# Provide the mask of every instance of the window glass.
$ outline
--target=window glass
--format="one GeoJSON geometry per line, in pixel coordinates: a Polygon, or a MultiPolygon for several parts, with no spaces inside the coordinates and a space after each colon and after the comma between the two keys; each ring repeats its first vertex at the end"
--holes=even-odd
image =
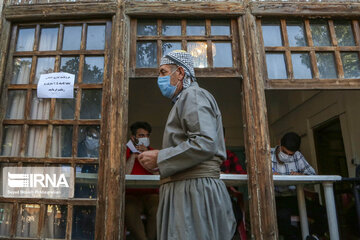
{"type": "Polygon", "coordinates": [[[9,237],[10,235],[11,221],[12,215],[13,205],[9,203],[0,203],[0,236],[5,237],[9,237]]]}
{"type": "Polygon", "coordinates": [[[223,35],[227,36],[230,35],[230,24],[229,20],[211,20],[211,35],[223,35]]]}
{"type": "Polygon", "coordinates": [[[72,144],[73,126],[71,125],[65,125],[63,126],[54,126],[53,129],[52,138],[51,153],[51,157],[71,157],[72,155],[72,144]]]}
{"type": "Polygon", "coordinates": [[[329,79],[337,78],[337,74],[336,70],[334,54],[329,52],[324,52],[326,53],[316,53],[317,65],[317,66],[319,70],[319,77],[322,79],[331,78],[329,79]]]}
{"type": "Polygon", "coordinates": [[[264,46],[283,46],[281,34],[280,22],[278,21],[263,21],[262,24],[262,33],[264,42],[264,46]]]}
{"type": "Polygon", "coordinates": [[[188,42],[187,49],[189,53],[193,56],[194,62],[194,67],[200,68],[204,68],[208,66],[207,63],[207,43],[205,42],[188,42]]]}
{"type": "Polygon", "coordinates": [[[46,210],[44,222],[44,237],[48,239],[65,239],[66,232],[67,214],[67,206],[63,205],[46,205],[46,210]]]}
{"type": "Polygon", "coordinates": [[[100,132],[100,127],[95,125],[91,125],[93,126],[79,126],[78,143],[78,148],[77,155],[78,157],[93,158],[97,158],[99,155],[100,132]]]}
{"type": "Polygon", "coordinates": [[[26,98],[26,90],[10,90],[12,91],[8,91],[8,98],[6,114],[6,119],[22,119],[24,118],[24,114],[26,98]]]}
{"type": "Polygon", "coordinates": [[[53,57],[40,57],[39,59],[38,57],[37,63],[35,79],[34,84],[37,84],[40,78],[40,75],[54,72],[55,58],[53,57]]]}
{"type": "Polygon", "coordinates": [[[61,58],[60,71],[63,72],[64,72],[76,75],[75,76],[75,83],[79,82],[78,81],[79,63],[79,57],[63,57],[61,58]]]}
{"type": "Polygon", "coordinates": [[[287,31],[289,43],[289,46],[293,47],[300,46],[305,46],[307,45],[305,35],[304,26],[302,21],[292,20],[288,20],[287,23],[287,31]]]}
{"type": "Polygon", "coordinates": [[[186,35],[191,36],[195,35],[202,36],[200,35],[205,35],[205,21],[203,20],[188,20],[187,22],[186,31],[186,35]]]}
{"type": "Polygon", "coordinates": [[[54,119],[74,119],[74,114],[75,106],[77,91],[76,89],[74,92],[74,98],[70,99],[56,99],[55,108],[54,119]]]}
{"type": "Polygon", "coordinates": [[[3,134],[1,150],[1,155],[4,156],[19,156],[20,150],[20,145],[22,137],[22,130],[21,132],[22,127],[21,126],[13,125],[5,125],[3,128],[3,134]]]}
{"type": "Polygon", "coordinates": [[[20,208],[20,211],[18,215],[16,233],[16,237],[29,237],[36,238],[37,236],[38,228],[40,213],[40,205],[38,204],[21,204],[19,208],[20,208]]]}
{"type": "Polygon", "coordinates": [[[179,20],[163,20],[162,25],[162,35],[167,36],[181,36],[181,21],[179,20]]]}
{"type": "Polygon", "coordinates": [[[82,27],[80,26],[65,26],[64,29],[64,34],[63,41],[62,50],[80,50],[81,40],[82,27]]]}
{"type": "Polygon", "coordinates": [[[32,58],[14,58],[13,69],[13,76],[11,82],[11,84],[28,84],[29,82],[30,73],[31,69],[32,62],[32,58]]]}
{"type": "Polygon", "coordinates": [[[294,78],[297,79],[308,79],[312,78],[312,74],[311,67],[310,58],[308,53],[292,53],[291,55],[293,68],[294,78]]]}
{"type": "Polygon", "coordinates": [[[74,206],[73,211],[73,217],[72,234],[72,238],[70,239],[88,239],[86,240],[94,239],[95,233],[96,206],[74,206]]]}
{"type": "Polygon", "coordinates": [[[33,28],[22,28],[24,29],[19,29],[17,42],[16,47],[16,51],[33,51],[34,41],[35,33],[35,29],[33,28]]]}
{"type": "Polygon", "coordinates": [[[321,20],[313,20],[315,21],[311,21],[310,24],[311,31],[313,43],[314,46],[330,46],[332,45],[330,39],[330,34],[327,21],[321,20]]]}
{"type": "Polygon", "coordinates": [[[32,93],[31,102],[30,119],[42,119],[44,120],[49,119],[50,105],[50,99],[46,98],[39,98],[38,99],[36,90],[33,90],[32,93]]]}
{"type": "Polygon", "coordinates": [[[181,42],[165,42],[164,40],[162,47],[162,56],[164,56],[168,53],[174,50],[181,50],[181,42]]]}
{"type": "Polygon", "coordinates": [[[83,119],[100,119],[101,117],[101,109],[102,91],[100,90],[83,90],[82,93],[81,99],[81,103],[80,118],[83,119]]]}
{"type": "Polygon", "coordinates": [[[233,65],[231,42],[213,42],[212,52],[213,56],[213,63],[214,67],[232,67],[233,65]]]}
{"type": "Polygon", "coordinates": [[[284,54],[280,53],[267,53],[266,56],[266,61],[268,77],[270,79],[286,79],[287,77],[286,67],[285,62],[285,58],[284,54]]]}
{"type": "Polygon", "coordinates": [[[102,83],[104,74],[104,57],[85,57],[85,61],[83,73],[83,83],[102,83]]]}
{"type": "Polygon", "coordinates": [[[152,68],[157,67],[157,46],[156,42],[137,42],[136,61],[136,67],[141,68],[152,68]]]}
{"type": "Polygon", "coordinates": [[[31,157],[45,157],[46,146],[47,134],[47,126],[30,126],[28,132],[27,148],[26,152],[26,156],[31,157]]]}
{"type": "Polygon", "coordinates": [[[337,41],[339,46],[353,46],[355,45],[353,33],[350,21],[334,21],[334,24],[337,41]]]}
{"type": "Polygon", "coordinates": [[[56,50],[57,44],[58,32],[58,28],[42,28],[41,31],[39,49],[41,51],[51,51],[56,50]]]}
{"type": "Polygon", "coordinates": [[[87,28],[86,50],[103,50],[105,47],[105,26],[103,25],[89,25],[87,28]]]}
{"type": "Polygon", "coordinates": [[[156,36],[157,34],[157,24],[156,20],[138,20],[137,23],[137,35],[140,36],[156,36]]]}
{"type": "Polygon", "coordinates": [[[343,63],[344,77],[347,78],[351,79],[354,78],[360,78],[360,66],[359,57],[358,53],[352,52],[351,53],[343,52],[342,54],[341,52],[342,65],[343,63]]]}
{"type": "Polygon", "coordinates": [[[87,164],[89,165],[77,165],[76,168],[75,190],[75,198],[88,198],[92,199],[97,197],[97,187],[98,169],[98,165],[93,165],[87,164]]]}

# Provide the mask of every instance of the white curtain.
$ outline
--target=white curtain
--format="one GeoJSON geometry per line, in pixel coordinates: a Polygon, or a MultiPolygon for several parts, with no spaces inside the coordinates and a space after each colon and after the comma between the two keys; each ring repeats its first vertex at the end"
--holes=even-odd
{"type": "Polygon", "coordinates": [[[27,84],[29,81],[29,79],[31,68],[32,59],[30,58],[15,58],[14,63],[14,68],[13,77],[11,83],[14,84],[27,84]]]}

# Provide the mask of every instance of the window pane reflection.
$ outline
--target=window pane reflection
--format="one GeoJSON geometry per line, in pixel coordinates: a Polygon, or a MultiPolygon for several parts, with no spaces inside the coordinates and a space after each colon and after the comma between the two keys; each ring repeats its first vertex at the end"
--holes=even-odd
{"type": "Polygon", "coordinates": [[[162,23],[162,35],[167,36],[180,36],[181,34],[181,21],[179,20],[164,20],[162,23]]]}
{"type": "Polygon", "coordinates": [[[336,36],[338,43],[339,46],[353,46],[355,45],[354,38],[350,21],[335,21],[334,24],[336,36]]]}
{"type": "Polygon", "coordinates": [[[64,239],[65,237],[66,232],[67,214],[67,206],[63,205],[46,205],[46,210],[44,224],[44,236],[45,238],[60,239],[64,239]]]}
{"type": "Polygon", "coordinates": [[[78,80],[79,64],[79,57],[62,57],[61,60],[60,71],[63,72],[64,72],[76,75],[75,76],[75,82],[76,84],[78,80]]]}
{"type": "Polygon", "coordinates": [[[100,132],[100,127],[95,125],[93,126],[81,126],[79,127],[78,144],[78,151],[77,156],[80,157],[93,158],[97,158],[99,155],[100,132]]]}
{"type": "Polygon", "coordinates": [[[12,213],[13,205],[9,203],[0,203],[0,236],[5,237],[6,237],[10,236],[10,232],[12,213]]]}
{"type": "Polygon", "coordinates": [[[54,126],[53,131],[52,140],[51,153],[51,157],[71,157],[72,155],[72,144],[73,126],[54,126]]]}
{"type": "Polygon", "coordinates": [[[138,42],[137,44],[136,63],[136,67],[142,68],[146,68],[157,67],[157,46],[156,42],[138,42]]]}
{"type": "Polygon", "coordinates": [[[37,63],[35,79],[33,83],[36,84],[38,83],[41,74],[45,74],[54,72],[55,57],[42,57],[40,58],[38,58],[37,63]]]}
{"type": "Polygon", "coordinates": [[[83,79],[83,83],[100,83],[103,81],[104,69],[104,57],[86,57],[85,60],[84,70],[83,79]]]}
{"type": "Polygon", "coordinates": [[[9,126],[4,126],[3,129],[2,136],[3,136],[2,140],[1,153],[2,156],[19,156],[20,149],[21,145],[20,144],[22,137],[22,130],[21,132],[22,126],[11,125],[9,126]]]}
{"type": "Polygon", "coordinates": [[[264,46],[283,46],[281,34],[280,22],[278,21],[263,21],[262,24],[262,33],[264,42],[264,46]]]}
{"type": "Polygon", "coordinates": [[[289,43],[290,46],[307,46],[306,41],[303,23],[300,21],[287,21],[287,31],[289,43]]]}
{"type": "Polygon", "coordinates": [[[285,63],[285,59],[284,54],[279,54],[267,53],[266,56],[266,61],[268,77],[270,79],[286,79],[287,77],[286,67],[285,63]]]}
{"type": "Polygon", "coordinates": [[[352,52],[354,53],[341,53],[341,57],[344,71],[344,77],[347,78],[360,78],[360,66],[359,57],[358,53],[352,52]]]}
{"type": "Polygon", "coordinates": [[[58,32],[58,28],[42,28],[41,30],[40,41],[39,50],[42,51],[47,51],[56,50],[57,44],[58,32]]]}
{"type": "Polygon", "coordinates": [[[34,40],[35,30],[34,28],[23,28],[25,29],[20,29],[18,33],[18,37],[16,47],[16,51],[33,51],[34,40]]]}
{"type": "Polygon", "coordinates": [[[212,20],[211,23],[211,35],[226,35],[226,36],[230,35],[230,25],[229,20],[212,20]]]}
{"type": "Polygon", "coordinates": [[[94,239],[95,228],[96,208],[95,206],[74,206],[73,215],[72,235],[72,239],[94,239]]]}
{"type": "Polygon", "coordinates": [[[213,41],[213,46],[214,46],[212,50],[213,56],[213,61],[214,67],[232,67],[233,65],[232,56],[232,52],[231,43],[222,42],[224,43],[218,42],[214,43],[213,41]]]}
{"type": "Polygon", "coordinates": [[[157,34],[157,24],[156,20],[138,20],[137,25],[137,35],[140,36],[156,36],[157,34]]]}
{"type": "Polygon", "coordinates": [[[98,165],[77,165],[76,168],[75,190],[75,194],[74,197],[77,198],[88,198],[92,199],[97,197],[97,187],[98,169],[98,165]]]}
{"type": "Polygon", "coordinates": [[[47,136],[47,127],[41,126],[30,126],[29,128],[27,144],[26,156],[31,157],[45,157],[46,144],[47,136]]]}
{"type": "Polygon", "coordinates": [[[40,213],[40,205],[36,204],[21,204],[20,207],[20,211],[18,216],[17,223],[16,236],[19,237],[33,237],[33,238],[37,237],[38,226],[40,213]]]}
{"type": "Polygon", "coordinates": [[[56,99],[55,108],[54,119],[74,119],[75,100],[76,100],[77,91],[75,89],[74,94],[74,98],[72,99],[56,99]]]}
{"type": "Polygon", "coordinates": [[[80,50],[81,40],[82,27],[80,26],[66,26],[65,28],[64,26],[64,31],[63,44],[62,49],[65,50],[80,50]]]}
{"type": "Polygon", "coordinates": [[[8,100],[6,112],[6,119],[22,119],[24,118],[24,114],[26,98],[26,91],[24,90],[19,90],[15,91],[9,91],[8,94],[8,100]]]}
{"type": "Polygon", "coordinates": [[[162,49],[162,56],[164,56],[170,52],[174,50],[181,50],[181,42],[163,42],[162,49]]]}
{"type": "Polygon", "coordinates": [[[337,78],[336,68],[335,63],[334,54],[332,53],[316,53],[317,64],[319,71],[319,76],[321,79],[330,78],[337,78]]]}
{"type": "Polygon", "coordinates": [[[208,66],[207,63],[207,43],[205,42],[188,42],[187,48],[189,53],[193,56],[194,62],[194,67],[200,68],[204,68],[208,66]]]}
{"type": "Polygon", "coordinates": [[[197,36],[204,35],[205,35],[205,21],[203,20],[187,20],[186,33],[186,35],[190,36],[195,35],[199,35],[197,36]]]}
{"type": "Polygon", "coordinates": [[[31,101],[31,105],[30,118],[33,119],[42,119],[44,120],[49,119],[50,105],[50,99],[44,98],[39,98],[38,99],[36,90],[33,90],[32,93],[31,101]]]}
{"type": "Polygon", "coordinates": [[[101,117],[101,107],[102,91],[100,90],[83,90],[82,93],[81,99],[81,103],[80,118],[83,119],[100,119],[101,117]]]}
{"type": "Polygon", "coordinates": [[[330,46],[332,45],[330,41],[330,35],[328,26],[327,21],[324,21],[319,20],[315,21],[311,21],[310,25],[313,43],[314,46],[330,46]]]}
{"type": "Polygon", "coordinates": [[[308,79],[312,78],[312,73],[311,69],[310,58],[308,53],[297,53],[291,55],[292,59],[292,61],[294,76],[295,79],[308,79]]]}
{"type": "Polygon", "coordinates": [[[89,25],[87,29],[86,49],[89,50],[103,50],[105,47],[105,26],[103,25],[97,25],[93,26],[89,25]]]}
{"type": "Polygon", "coordinates": [[[13,69],[13,76],[11,82],[11,84],[28,84],[29,82],[30,73],[31,69],[32,62],[32,58],[14,58],[13,69]]]}

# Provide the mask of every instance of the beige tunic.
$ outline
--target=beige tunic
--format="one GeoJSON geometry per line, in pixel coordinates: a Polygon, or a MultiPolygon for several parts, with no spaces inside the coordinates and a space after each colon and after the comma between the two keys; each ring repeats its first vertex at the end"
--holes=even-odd
{"type": "MultiPolygon", "coordinates": [[[[163,147],[158,156],[158,162],[161,178],[166,178],[186,172],[200,164],[214,160],[218,162],[215,167],[216,173],[220,172],[219,168],[221,161],[225,159],[226,155],[221,114],[214,98],[209,92],[199,87],[197,83],[193,82],[190,87],[183,91],[170,112],[167,120],[163,140],[163,147]]],[[[224,183],[216,177],[209,177],[204,176],[166,183],[160,186],[160,199],[158,211],[157,228],[159,240],[230,240],[234,234],[236,225],[229,196],[224,183]]]]}

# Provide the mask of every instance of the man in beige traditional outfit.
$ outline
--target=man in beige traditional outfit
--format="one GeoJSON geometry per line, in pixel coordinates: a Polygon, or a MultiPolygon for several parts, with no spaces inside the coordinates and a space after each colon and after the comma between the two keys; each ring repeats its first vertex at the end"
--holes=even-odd
{"type": "Polygon", "coordinates": [[[220,173],[220,166],[226,156],[221,113],[213,96],[205,90],[199,87],[196,81],[192,56],[184,51],[178,50],[169,53],[161,59],[158,82],[159,87],[163,95],[171,99],[174,104],[168,116],[163,138],[163,148],[159,150],[148,151],[140,154],[138,159],[143,166],[150,170],[158,169],[161,177],[160,196],[157,218],[157,234],[159,240],[230,240],[235,232],[236,224],[229,196],[225,184],[219,179],[220,173]]]}

